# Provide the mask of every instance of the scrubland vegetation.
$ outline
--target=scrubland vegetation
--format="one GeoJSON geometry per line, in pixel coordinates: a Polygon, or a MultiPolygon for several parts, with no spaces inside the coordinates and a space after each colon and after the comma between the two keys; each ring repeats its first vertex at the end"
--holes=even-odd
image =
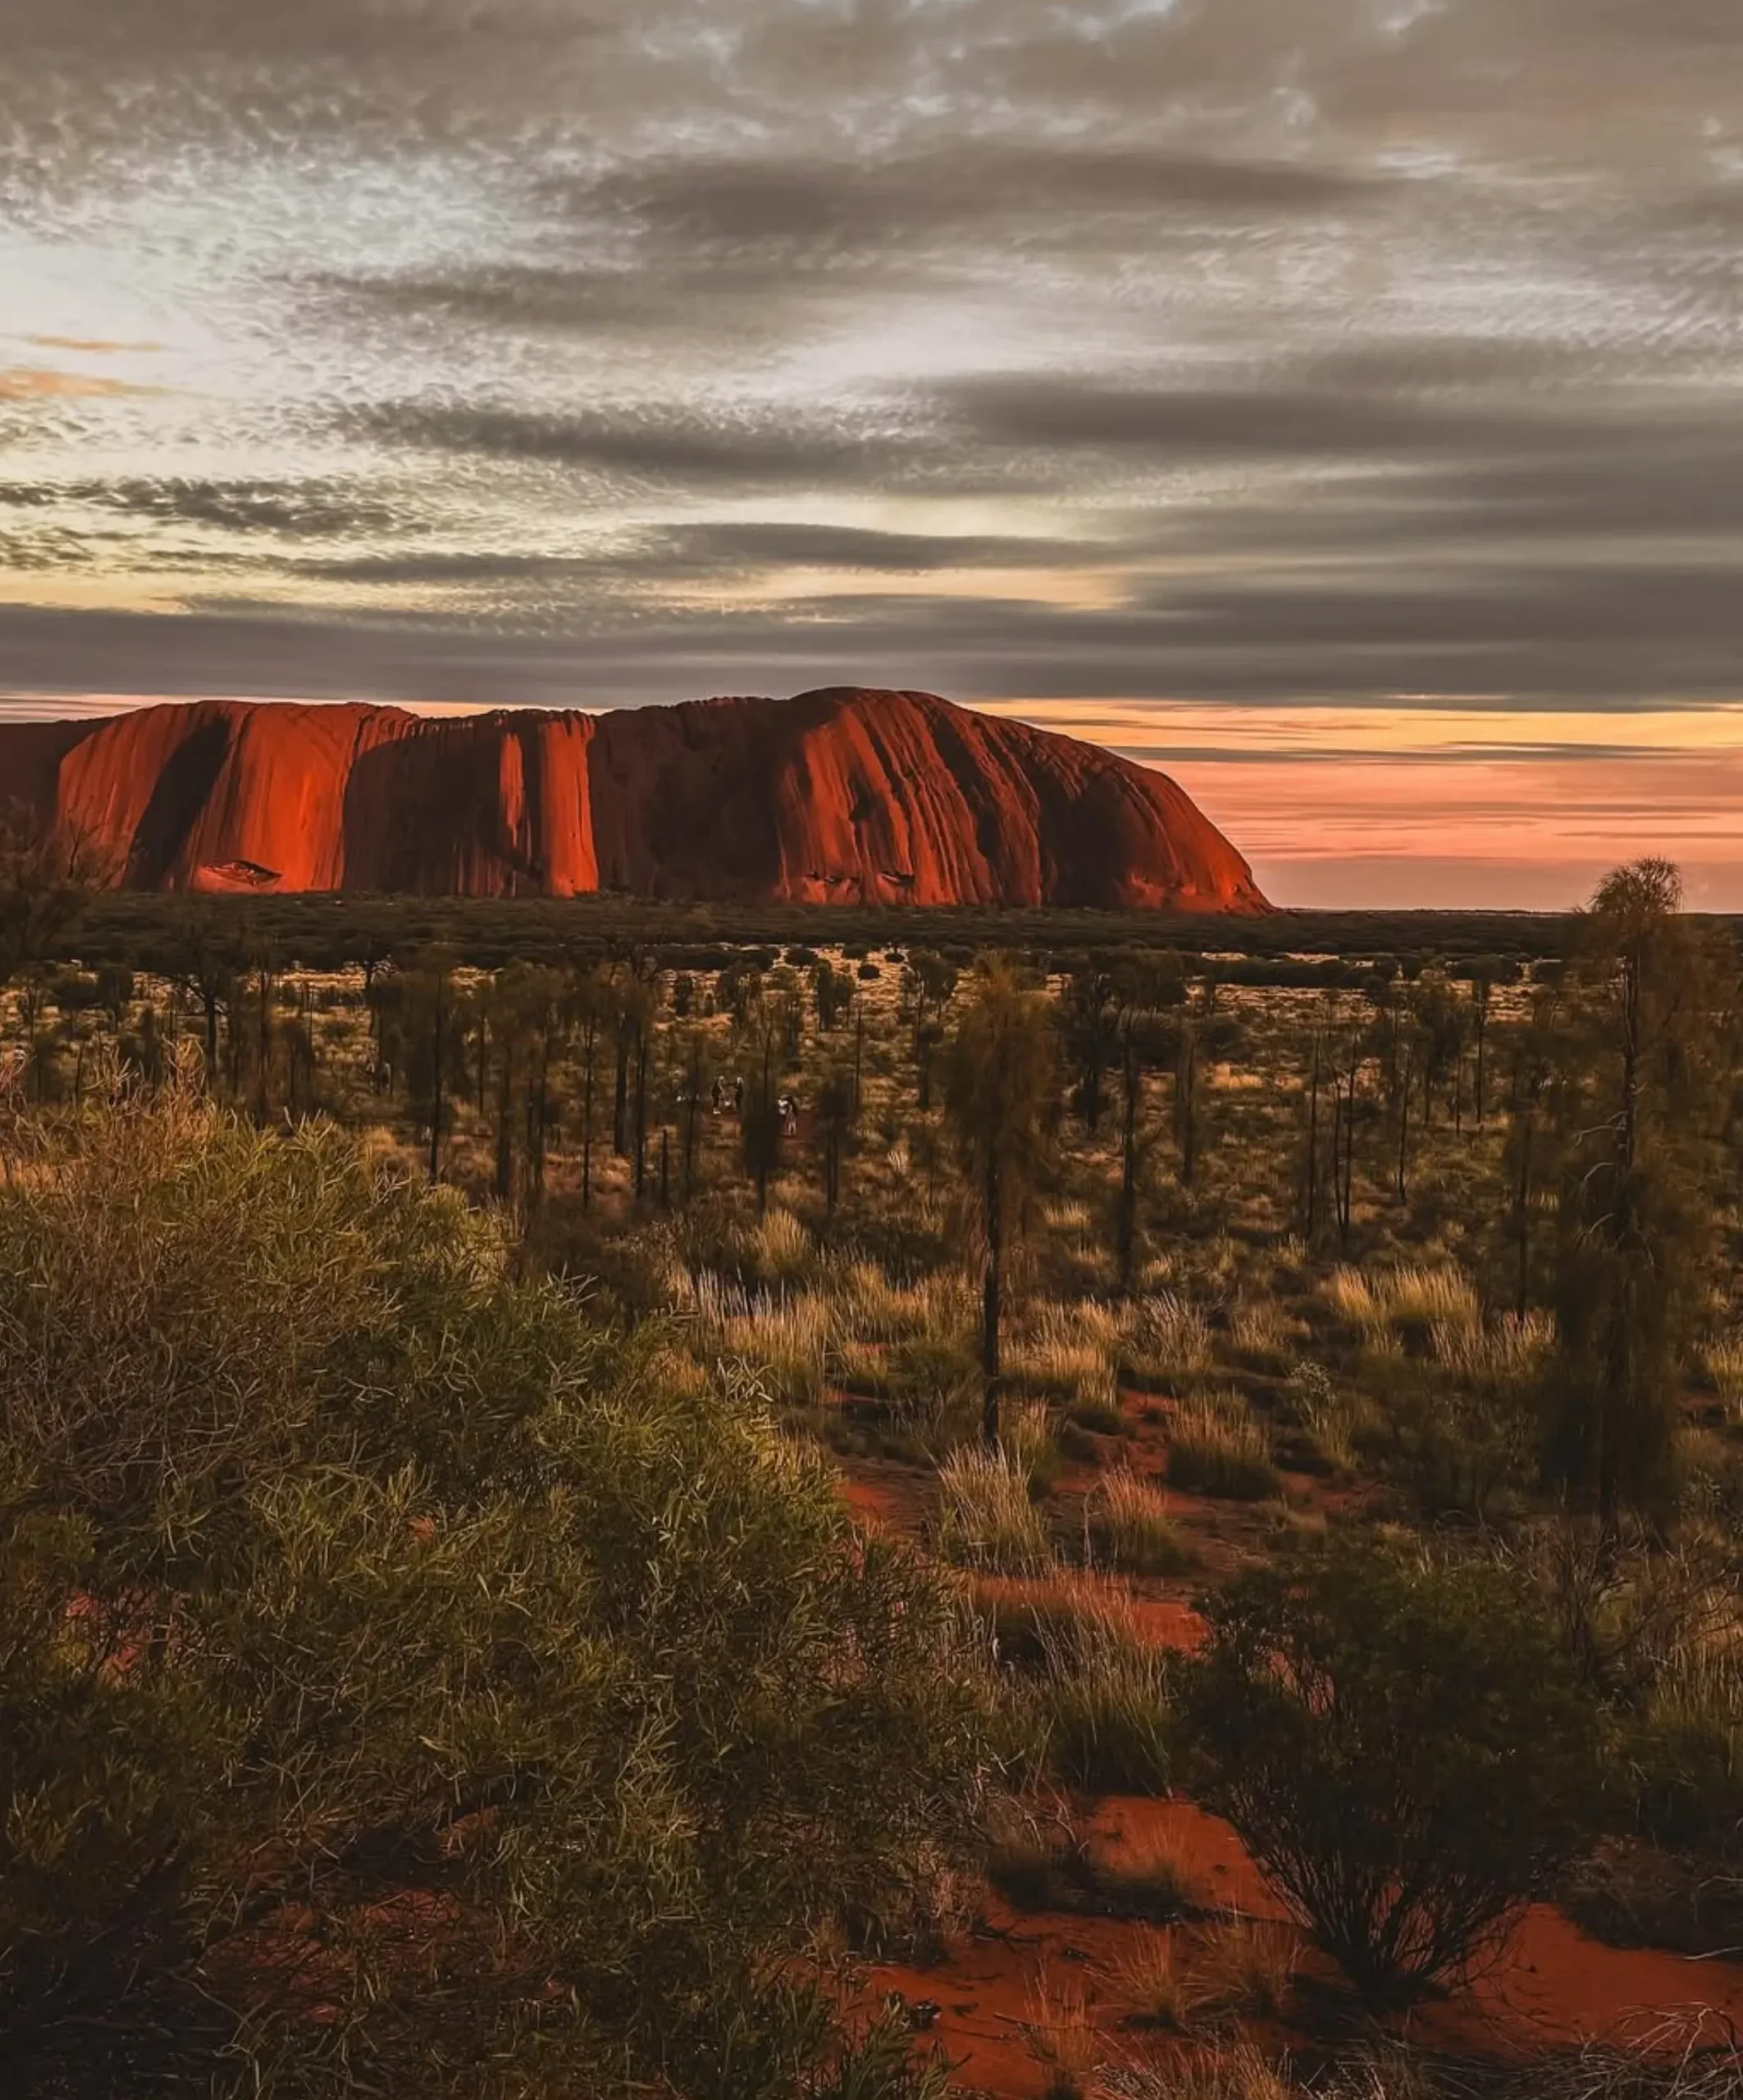
{"type": "Polygon", "coordinates": [[[119,960],[68,871],[14,854],[0,874],[0,2054],[24,2093],[923,2095],[951,2090],[1142,2096],[1700,2095],[1743,2089],[1743,1378],[1738,964],[1728,932],[1681,917],[1671,870],[1622,870],[1554,951],[1280,957],[1267,983],[1134,920],[1005,950],[915,915],[875,947],[819,913],[783,948],[602,932],[597,907],[522,960],[346,937],[338,905],[315,955],[230,901],[160,911],[145,953],[119,960]],[[1553,1904],[1650,1987],[1537,2028],[1508,2011],[1505,1980],[1553,1904]],[[1178,1846],[1113,1847],[1114,1811],[1198,1819],[1237,1863],[1220,1884],[1178,1846]]]}

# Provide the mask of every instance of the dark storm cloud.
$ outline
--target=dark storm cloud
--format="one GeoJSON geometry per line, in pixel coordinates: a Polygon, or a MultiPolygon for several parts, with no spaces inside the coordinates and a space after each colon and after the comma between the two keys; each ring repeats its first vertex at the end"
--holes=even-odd
{"type": "Polygon", "coordinates": [[[921,288],[968,255],[1003,248],[1036,253],[1125,243],[1152,247],[1208,225],[1225,230],[1371,208],[1397,189],[1395,180],[1335,167],[1164,152],[1150,146],[987,139],[947,142],[911,153],[691,154],[631,162],[591,177],[547,182],[539,194],[565,227],[561,240],[583,251],[576,260],[459,264],[440,274],[414,271],[328,277],[319,288],[407,313],[590,334],[696,328],[698,316],[736,328],[812,301],[921,288]],[[593,254],[601,234],[612,235],[625,260],[603,266],[593,254]]]}
{"type": "Polygon", "coordinates": [[[1440,455],[1506,445],[1517,432],[1513,419],[1494,411],[1342,395],[1329,390],[1293,390],[1286,381],[1277,388],[1133,388],[1098,385],[1078,375],[991,378],[970,381],[944,398],[959,427],[982,445],[1024,452],[1090,452],[1225,461],[1251,454],[1332,460],[1347,455],[1440,455]]]}
{"type": "Polygon", "coordinates": [[[363,430],[390,445],[691,486],[812,489],[872,485],[913,455],[907,436],[774,412],[699,414],[677,404],[651,409],[630,404],[611,413],[546,414],[502,405],[403,402],[381,404],[360,418],[363,430]]]}
{"type": "Polygon", "coordinates": [[[1576,570],[1546,564],[1523,568],[1508,582],[1474,576],[1435,587],[1313,590],[1298,584],[1156,579],[1123,607],[1082,609],[987,597],[842,593],[805,601],[802,609],[677,610],[593,598],[569,622],[512,632],[454,618],[288,617],[280,608],[209,606],[181,616],[78,615],[0,605],[0,655],[16,691],[128,691],[149,661],[154,692],[168,694],[235,692],[594,705],[725,691],[784,692],[829,681],[916,685],[969,695],[1020,692],[1039,699],[1102,692],[1131,698],[1239,699],[1259,692],[1311,701],[1394,701],[1400,693],[1506,696],[1529,687],[1538,706],[1630,708],[1651,694],[1690,701],[1732,697],[1743,648],[1743,604],[1723,564],[1661,568],[1647,582],[1627,568],[1576,570]],[[1674,648],[1675,683],[1661,670],[1674,648]]]}
{"type": "Polygon", "coordinates": [[[1011,536],[908,534],[814,525],[749,523],[682,527],[650,532],[572,554],[536,555],[488,549],[420,551],[300,563],[298,573],[331,581],[369,584],[542,585],[565,582],[578,591],[593,583],[742,579],[770,569],[799,568],[888,574],[934,574],[947,571],[1048,569],[1092,559],[1098,550],[1093,542],[1011,536]]]}
{"type": "Polygon", "coordinates": [[[1084,221],[1173,212],[1215,218],[1291,217],[1370,204],[1396,185],[1351,171],[1164,152],[1153,148],[1029,140],[963,140],[905,155],[869,153],[854,158],[685,156],[625,170],[568,190],[566,202],[578,216],[623,213],[664,244],[717,252],[765,247],[881,256],[890,248],[1002,229],[1016,239],[1069,238],[1084,221]]]}
{"type": "Polygon", "coordinates": [[[113,482],[0,482],[0,508],[89,507],[162,524],[209,527],[226,533],[264,533],[292,537],[331,537],[395,525],[399,515],[390,506],[331,482],[304,481],[257,482],[117,480],[113,482]]]}

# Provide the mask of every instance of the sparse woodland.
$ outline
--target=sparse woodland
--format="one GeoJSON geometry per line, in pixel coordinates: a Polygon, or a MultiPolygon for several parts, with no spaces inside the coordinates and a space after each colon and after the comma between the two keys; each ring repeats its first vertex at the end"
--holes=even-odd
{"type": "Polygon", "coordinates": [[[1731,933],[1683,915],[1673,870],[1622,869],[1553,943],[1376,952],[1344,924],[1336,956],[1180,945],[1154,920],[1009,938],[913,915],[876,941],[819,912],[779,943],[559,918],[518,957],[448,920],[311,902],[303,923],[198,900],[103,917],[70,870],[11,852],[0,886],[0,2054],[20,2094],[643,2094],[901,2100],[952,2090],[1170,2100],[1710,2094],[1743,2090],[1743,1012],[1731,933]],[[1607,1974],[1599,2013],[1508,1993],[1576,1933],[1607,1974]]]}

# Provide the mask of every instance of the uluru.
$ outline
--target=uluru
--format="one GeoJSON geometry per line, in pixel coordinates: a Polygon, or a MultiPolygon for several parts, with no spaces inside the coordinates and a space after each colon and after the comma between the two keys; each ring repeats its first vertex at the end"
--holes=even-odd
{"type": "Polygon", "coordinates": [[[0,800],[21,801],[31,824],[89,841],[121,886],[149,890],[573,896],[605,891],[683,901],[1079,906],[1244,912],[1267,908],[1245,860],[1170,778],[1090,743],[977,713],[924,692],[832,687],[783,700],[738,697],[594,713],[517,709],[435,718],[386,705],[205,701],[150,705],[104,719],[0,727],[0,800]]]}

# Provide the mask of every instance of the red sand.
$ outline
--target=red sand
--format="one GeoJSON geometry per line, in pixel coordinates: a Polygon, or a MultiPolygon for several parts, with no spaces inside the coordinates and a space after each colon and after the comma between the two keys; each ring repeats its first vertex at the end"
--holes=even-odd
{"type": "MultiPolygon", "coordinates": [[[[933,1966],[880,1966],[869,1979],[873,2003],[888,1990],[940,2008],[927,2034],[956,2065],[961,2087],[1004,2100],[1028,2100],[1046,2090],[1050,2070],[1035,2042],[1036,2026],[1063,2021],[1067,2046],[1116,2063],[1179,2050],[1179,2039],[1129,2026],[1118,1972],[1144,1928],[1121,1921],[1061,1914],[1021,1914],[986,1890],[977,1922],[933,1966]]],[[[1693,1960],[1667,1951],[1616,1948],[1590,1939],[1552,1906],[1537,1905],[1527,1912],[1503,1958],[1462,1993],[1413,2013],[1408,2030],[1417,2040],[1451,2051],[1522,2059],[1546,2048],[1590,2038],[1669,2043],[1674,2029],[1743,2031],[1743,1963],[1693,1960]]],[[[1228,1825],[1184,1800],[1113,1796],[1076,1805],[1072,1826],[1104,1865],[1135,1870],[1161,1857],[1177,1868],[1207,1910],[1282,1922],[1288,1912],[1228,1825]]],[[[859,1471],[842,1483],[844,1500],[868,1520],[907,1532],[915,1528],[915,1494],[897,1469],[869,1478],[859,1471]]],[[[1202,1620],[1179,1599],[1123,1595],[1140,1632],[1164,1646],[1189,1649],[1202,1640],[1202,1620]]],[[[1057,1597],[1061,1579],[983,1577],[975,1591],[988,1600],[1045,1604],[1057,1597]]],[[[1267,2044],[1310,2051],[1313,2036],[1279,2027],[1262,2036],[1267,2044]]],[[[1330,1981],[1330,1966],[1307,1950],[1303,1972],[1330,1981]]],[[[1198,1499],[1170,1494],[1178,1514],[1193,1522],[1198,1499]]],[[[1189,1951],[1199,1927],[1178,1927],[1189,1951]]],[[[1207,1504],[1203,1516],[1225,1518],[1225,1506],[1207,1504]]]]}
{"type": "MultiPolygon", "coordinates": [[[[875,1994],[897,1989],[911,2003],[931,2000],[941,2008],[929,2034],[959,2066],[962,2085],[1006,2100],[1025,2100],[1044,2091],[1049,2071],[1032,2038],[1049,2017],[1092,2029],[1102,2061],[1131,2061],[1178,2049],[1179,2040],[1124,2025],[1129,2007],[1118,1982],[1120,1964],[1143,1927],[1072,1915],[1020,1914],[989,1892],[979,1928],[951,1945],[944,1961],[931,1967],[880,1967],[871,1979],[875,1994]]],[[[1417,2041],[1453,2051],[1522,2058],[1544,2048],[1590,2038],[1644,2041],[1666,2020],[1743,2029],[1743,1965],[1608,1947],[1589,1939],[1551,1906],[1536,1906],[1527,1914],[1502,1961],[1466,1992],[1414,2013],[1408,2030],[1417,2041]]],[[[1205,1906],[1277,1921],[1288,1915],[1227,1825],[1184,1801],[1111,1796],[1087,1807],[1078,1825],[1098,1860],[1135,1869],[1161,1856],[1183,1870],[1205,1906]]],[[[1311,2034],[1280,2029],[1266,2035],[1280,2047],[1312,2045],[1311,2034]]],[[[1330,1972],[1309,1952],[1303,1968],[1315,1974],[1330,1972]]],[[[1190,1942],[1198,1928],[1173,1928],[1190,1942]]]]}

